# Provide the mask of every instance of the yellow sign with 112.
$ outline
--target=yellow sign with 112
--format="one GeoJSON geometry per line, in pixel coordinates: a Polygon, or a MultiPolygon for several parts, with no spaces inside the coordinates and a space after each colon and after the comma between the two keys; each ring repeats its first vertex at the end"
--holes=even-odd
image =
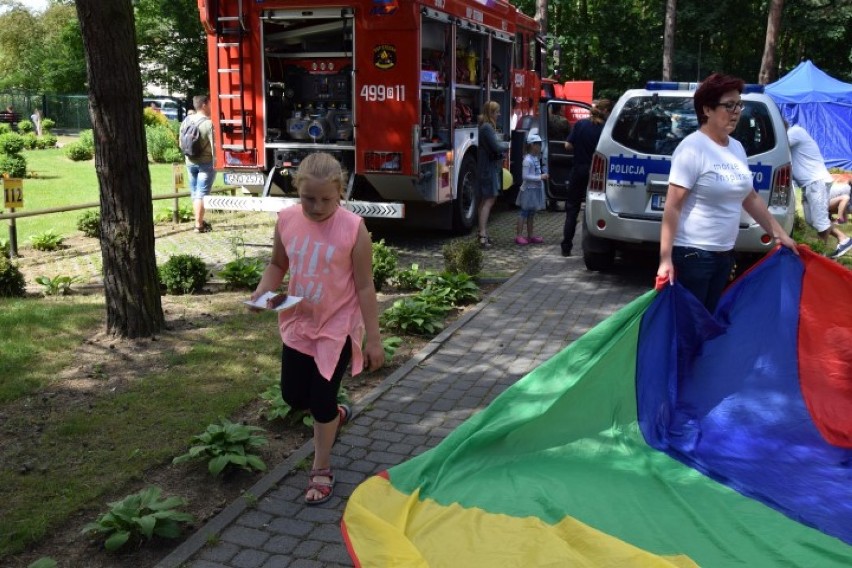
{"type": "Polygon", "coordinates": [[[4,207],[10,209],[23,208],[23,183],[22,179],[16,178],[3,178],[4,202],[4,207]]]}

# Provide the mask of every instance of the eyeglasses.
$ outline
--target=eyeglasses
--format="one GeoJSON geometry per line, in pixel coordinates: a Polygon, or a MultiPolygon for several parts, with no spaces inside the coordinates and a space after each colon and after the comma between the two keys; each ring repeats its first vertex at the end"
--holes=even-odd
{"type": "Polygon", "coordinates": [[[721,106],[725,108],[729,113],[732,113],[739,110],[740,112],[744,107],[744,102],[741,100],[737,101],[730,101],[722,103],[722,102],[716,104],[715,106],[717,107],[721,106]]]}

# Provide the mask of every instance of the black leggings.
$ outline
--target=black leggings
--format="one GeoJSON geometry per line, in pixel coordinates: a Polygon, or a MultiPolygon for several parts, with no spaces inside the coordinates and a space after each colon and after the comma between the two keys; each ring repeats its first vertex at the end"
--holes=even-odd
{"type": "Polygon", "coordinates": [[[309,410],[315,421],[319,423],[330,423],[338,416],[337,397],[343,375],[351,359],[351,339],[347,337],[331,380],[327,380],[320,374],[314,358],[289,347],[285,344],[282,349],[281,372],[281,387],[283,400],[295,410],[309,410]]]}

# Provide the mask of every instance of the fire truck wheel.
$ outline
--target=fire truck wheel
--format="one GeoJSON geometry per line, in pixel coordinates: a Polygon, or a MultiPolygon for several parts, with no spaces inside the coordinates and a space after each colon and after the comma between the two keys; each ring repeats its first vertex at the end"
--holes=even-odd
{"type": "Polygon", "coordinates": [[[456,233],[467,233],[475,224],[476,220],[478,200],[476,182],[476,159],[469,154],[463,159],[458,179],[458,190],[457,195],[453,202],[453,228],[456,233]]]}

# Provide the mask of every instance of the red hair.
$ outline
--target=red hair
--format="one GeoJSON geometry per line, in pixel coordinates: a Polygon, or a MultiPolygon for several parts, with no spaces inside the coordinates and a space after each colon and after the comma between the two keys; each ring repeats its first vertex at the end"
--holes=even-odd
{"type": "Polygon", "coordinates": [[[694,106],[700,125],[706,123],[708,118],[704,113],[704,107],[714,107],[718,105],[721,98],[725,93],[734,90],[741,94],[745,84],[743,80],[735,77],[718,73],[714,73],[707,77],[700,84],[694,95],[694,106]]]}

